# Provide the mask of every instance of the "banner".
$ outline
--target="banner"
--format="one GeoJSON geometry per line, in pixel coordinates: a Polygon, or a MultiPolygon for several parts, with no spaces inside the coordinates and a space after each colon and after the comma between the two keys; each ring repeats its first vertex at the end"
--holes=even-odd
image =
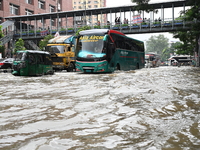
{"type": "Polygon", "coordinates": [[[134,16],[133,17],[133,24],[136,23],[134,24],[141,23],[142,23],[142,20],[141,15],[136,15],[134,16]]]}
{"type": "Polygon", "coordinates": [[[60,36],[59,32],[57,31],[54,36],[55,37],[60,36]]]}

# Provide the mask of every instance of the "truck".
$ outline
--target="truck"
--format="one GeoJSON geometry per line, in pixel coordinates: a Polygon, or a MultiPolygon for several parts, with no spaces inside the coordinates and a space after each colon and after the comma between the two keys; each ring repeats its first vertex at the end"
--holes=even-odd
{"type": "Polygon", "coordinates": [[[67,35],[63,36],[58,36],[53,38],[49,40],[47,45],[46,47],[46,51],[48,51],[51,55],[51,56],[53,63],[53,68],[55,71],[59,71],[66,70],[69,72],[75,71],[75,58],[74,45],[75,43],[74,36],[70,35],[67,35]]]}

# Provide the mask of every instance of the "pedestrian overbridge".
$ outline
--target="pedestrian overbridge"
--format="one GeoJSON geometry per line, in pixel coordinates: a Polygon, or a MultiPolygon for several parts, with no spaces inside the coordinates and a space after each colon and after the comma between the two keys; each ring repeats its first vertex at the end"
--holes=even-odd
{"type": "Polygon", "coordinates": [[[67,34],[73,34],[82,27],[87,25],[91,27],[92,29],[97,28],[106,28],[120,31],[126,34],[152,33],[161,32],[169,32],[181,30],[190,30],[190,25],[194,22],[185,22],[183,18],[175,18],[175,12],[176,8],[181,8],[184,12],[187,6],[186,1],[176,1],[157,3],[151,3],[150,6],[155,9],[159,10],[160,15],[159,19],[155,17],[156,15],[153,11],[148,14],[143,11],[142,12],[139,19],[134,20],[134,17],[138,15],[138,13],[135,9],[136,5],[121,6],[115,7],[107,7],[91,9],[69,11],[39,14],[29,15],[27,18],[27,15],[21,16],[14,16],[6,17],[5,19],[15,22],[14,27],[14,34],[13,38],[17,39],[21,38],[24,40],[32,40],[41,39],[45,36],[49,34],[53,34],[53,35],[57,32],[62,35],[62,34],[66,35],[67,34]],[[103,16],[99,22],[101,23],[93,22],[89,22],[85,19],[93,16],[97,16],[97,21],[99,16],[103,16]],[[115,19],[117,16],[121,18],[126,18],[128,22],[121,21],[116,24],[115,19]],[[44,22],[50,21],[53,20],[57,20],[53,26],[52,24],[48,25],[44,22]],[[65,20],[65,26],[61,26],[59,20],[65,20]],[[170,11],[172,17],[165,17],[168,15],[165,10],[170,11]]]}

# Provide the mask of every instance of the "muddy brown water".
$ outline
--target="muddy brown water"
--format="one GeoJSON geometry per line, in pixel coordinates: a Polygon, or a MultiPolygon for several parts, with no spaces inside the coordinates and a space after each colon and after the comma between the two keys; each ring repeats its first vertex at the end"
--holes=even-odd
{"type": "Polygon", "coordinates": [[[80,73],[56,72],[53,76],[30,77],[19,77],[13,76],[9,73],[0,73],[0,150],[109,150],[107,149],[124,150],[200,150],[200,69],[193,67],[160,67],[158,68],[146,68],[134,71],[120,71],[109,74],[84,74],[80,73]]]}

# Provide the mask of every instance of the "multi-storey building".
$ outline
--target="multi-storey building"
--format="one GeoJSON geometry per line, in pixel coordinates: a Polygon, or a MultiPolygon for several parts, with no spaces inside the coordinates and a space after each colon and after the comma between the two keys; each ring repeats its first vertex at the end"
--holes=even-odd
{"type": "MultiPolygon", "coordinates": [[[[56,12],[73,10],[72,4],[72,0],[0,0],[0,23],[5,22],[4,17],[12,16],[17,15],[27,15],[47,13],[56,12]]],[[[47,25],[55,26],[57,25],[56,20],[49,20],[44,24],[47,25]]],[[[59,25],[63,27],[66,22],[66,20],[62,19],[59,20],[59,25]]],[[[39,21],[42,22],[42,21],[43,20],[39,21]]]]}
{"type": "MultiPolygon", "coordinates": [[[[76,10],[85,10],[85,15],[87,10],[88,9],[95,8],[106,7],[106,0],[72,0],[73,9],[76,10]]],[[[78,24],[94,24],[92,25],[97,24],[98,26],[98,22],[105,23],[106,23],[106,15],[99,15],[93,16],[95,15],[90,16],[86,16],[86,15],[82,17],[77,17],[76,20],[78,24]]]]}

